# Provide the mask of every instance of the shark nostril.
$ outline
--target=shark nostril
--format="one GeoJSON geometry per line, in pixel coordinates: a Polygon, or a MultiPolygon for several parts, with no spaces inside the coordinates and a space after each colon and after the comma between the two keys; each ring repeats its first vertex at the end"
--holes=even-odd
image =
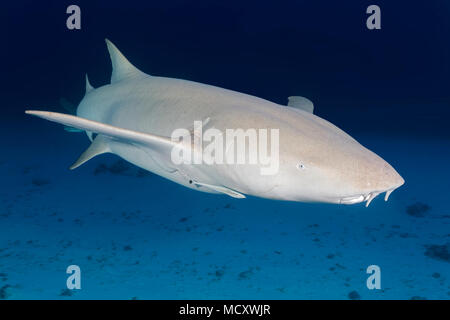
{"type": "Polygon", "coordinates": [[[373,199],[374,199],[381,193],[383,192],[381,191],[373,191],[375,192],[371,192],[368,196],[366,202],[367,200],[366,205],[366,207],[368,207],[373,199]]]}
{"type": "Polygon", "coordinates": [[[390,195],[395,189],[391,189],[391,190],[386,191],[385,198],[384,196],[384,201],[388,201],[388,199],[390,195]]]}

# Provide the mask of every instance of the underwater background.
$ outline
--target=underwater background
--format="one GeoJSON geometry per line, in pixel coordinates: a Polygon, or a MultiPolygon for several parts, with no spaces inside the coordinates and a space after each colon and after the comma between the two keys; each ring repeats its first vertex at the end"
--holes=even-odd
{"type": "Polygon", "coordinates": [[[450,182],[450,3],[441,0],[417,4],[409,1],[285,1],[72,1],[19,1],[0,4],[1,59],[2,65],[0,135],[2,144],[0,162],[0,299],[450,299],[450,210],[448,205],[450,182]],[[137,68],[149,74],[186,79],[240,91],[286,105],[288,95],[302,95],[314,101],[316,114],[332,122],[390,163],[406,181],[385,203],[380,195],[366,209],[363,204],[348,206],[274,201],[254,198],[240,199],[192,191],[131,165],[113,155],[100,155],[76,170],[67,169],[89,145],[85,134],[67,132],[59,125],[24,115],[25,108],[63,112],[61,98],[76,104],[83,98],[86,72],[94,88],[109,83],[111,67],[104,40],[107,36],[137,68]],[[366,8],[373,3],[381,6],[381,30],[366,29],[366,8]],[[81,290],[66,289],[66,267],[72,264],[81,266],[81,290]],[[73,3],[81,7],[81,30],[66,29],[66,8],[73,3]],[[366,286],[368,265],[381,267],[381,290],[369,290],[366,286]]]}

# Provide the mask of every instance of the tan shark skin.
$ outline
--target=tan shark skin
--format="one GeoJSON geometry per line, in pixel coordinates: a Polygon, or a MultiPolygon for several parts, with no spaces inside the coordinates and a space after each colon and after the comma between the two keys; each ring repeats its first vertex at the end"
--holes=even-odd
{"type": "MultiPolygon", "coordinates": [[[[104,151],[113,153],[136,165],[195,190],[207,192],[221,192],[219,188],[215,190],[204,186],[219,186],[241,194],[273,199],[306,202],[320,202],[342,204],[352,204],[366,201],[366,206],[380,193],[386,192],[386,200],[391,192],[403,184],[404,180],[385,160],[363,146],[346,133],[329,122],[309,112],[275,103],[242,93],[185,80],[152,76],[145,74],[131,65],[112,43],[107,41],[113,65],[112,83],[95,89],[87,82],[87,92],[77,109],[77,117],[133,131],[169,138],[176,128],[190,128],[195,120],[210,119],[203,129],[214,128],[224,131],[231,128],[279,129],[279,153],[280,165],[277,175],[261,175],[258,165],[182,165],[175,168],[168,155],[154,149],[136,145],[131,141],[102,137],[104,151]]],[[[28,111],[32,114],[54,121],[63,123],[61,116],[28,111]]],[[[102,149],[96,148],[97,155],[102,153],[102,149]]]]}

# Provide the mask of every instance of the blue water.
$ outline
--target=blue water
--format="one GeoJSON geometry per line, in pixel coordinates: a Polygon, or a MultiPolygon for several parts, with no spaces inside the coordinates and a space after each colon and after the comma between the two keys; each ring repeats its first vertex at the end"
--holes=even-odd
{"type": "Polygon", "coordinates": [[[450,211],[447,204],[450,178],[449,90],[450,60],[449,5],[435,0],[417,7],[405,1],[378,3],[382,10],[382,30],[368,31],[365,27],[365,8],[372,3],[348,4],[314,4],[305,2],[278,4],[224,2],[216,5],[200,2],[175,1],[168,3],[129,1],[125,4],[95,2],[80,3],[83,18],[81,31],[69,31],[65,27],[67,1],[34,2],[21,1],[3,7],[1,19],[3,75],[1,81],[2,103],[0,177],[0,299],[348,299],[353,290],[363,299],[450,299],[450,211]],[[84,94],[84,75],[87,71],[95,88],[109,82],[110,68],[104,38],[108,36],[137,67],[150,74],[182,78],[216,85],[283,103],[289,95],[303,95],[315,102],[315,113],[334,123],[392,164],[407,182],[385,202],[378,196],[367,209],[363,204],[346,206],[284,202],[253,198],[237,199],[192,191],[129,165],[113,155],[98,156],[73,172],[67,169],[89,144],[86,135],[66,132],[58,125],[22,115],[28,107],[62,112],[58,101],[62,96],[76,104],[84,94]],[[82,290],[66,291],[66,267],[72,264],[81,266],[82,290]],[[368,290],[366,267],[375,264],[381,267],[381,290],[368,290]]]}

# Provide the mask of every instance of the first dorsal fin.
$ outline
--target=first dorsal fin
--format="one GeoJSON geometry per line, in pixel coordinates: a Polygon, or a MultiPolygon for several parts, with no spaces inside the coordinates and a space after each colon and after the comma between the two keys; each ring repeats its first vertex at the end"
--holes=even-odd
{"type": "Polygon", "coordinates": [[[130,63],[125,57],[117,48],[112,42],[107,39],[105,39],[110,56],[112,64],[112,70],[111,83],[117,82],[119,81],[138,74],[144,74],[130,63]]]}
{"type": "Polygon", "coordinates": [[[292,96],[288,97],[288,106],[294,108],[295,108],[311,113],[313,113],[314,109],[314,105],[313,104],[309,99],[299,96],[292,96]]]}
{"type": "Polygon", "coordinates": [[[107,141],[106,137],[98,134],[86,151],[83,152],[78,159],[70,168],[70,170],[71,170],[75,169],[94,157],[101,154],[110,152],[110,149],[107,143],[107,141]]]}

